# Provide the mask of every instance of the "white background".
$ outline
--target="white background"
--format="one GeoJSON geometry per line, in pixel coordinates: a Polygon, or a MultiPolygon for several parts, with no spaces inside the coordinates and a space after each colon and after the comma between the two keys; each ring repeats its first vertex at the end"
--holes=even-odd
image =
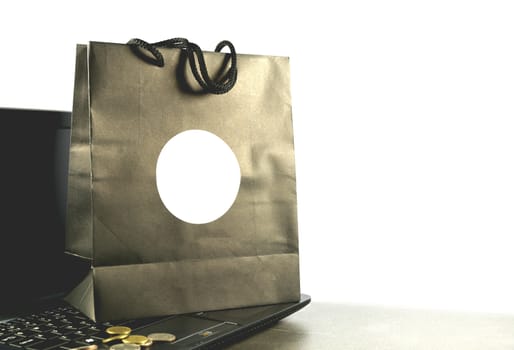
{"type": "Polygon", "coordinates": [[[92,41],[124,42],[136,36],[152,42],[181,35],[211,51],[219,40],[230,39],[239,52],[290,56],[297,165],[302,289],[316,300],[514,313],[514,6],[511,1],[289,1],[81,1],[16,1],[1,2],[0,106],[71,110],[76,43],[92,41]]]}

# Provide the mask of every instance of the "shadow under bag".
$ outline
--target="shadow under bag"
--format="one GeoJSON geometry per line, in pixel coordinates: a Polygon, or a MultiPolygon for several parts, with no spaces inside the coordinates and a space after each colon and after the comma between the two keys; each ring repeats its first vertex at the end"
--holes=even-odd
{"type": "Polygon", "coordinates": [[[288,58],[237,54],[229,42],[221,42],[216,51],[228,45],[231,53],[201,52],[198,47],[183,38],[152,44],[133,39],[127,44],[93,42],[77,47],[69,176],[66,251],[80,259],[90,259],[91,270],[66,299],[90,318],[99,321],[127,319],[296,301],[300,300],[296,185],[288,58]],[[234,153],[240,168],[240,186],[234,201],[226,213],[212,222],[197,224],[188,223],[171,214],[161,200],[156,183],[156,166],[160,152],[172,137],[189,130],[204,130],[221,138],[234,153]]]}

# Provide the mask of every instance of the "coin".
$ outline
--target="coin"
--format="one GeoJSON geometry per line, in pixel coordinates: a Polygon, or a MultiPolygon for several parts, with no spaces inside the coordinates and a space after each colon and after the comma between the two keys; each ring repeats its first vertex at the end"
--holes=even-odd
{"type": "Polygon", "coordinates": [[[148,335],[148,338],[152,340],[153,341],[172,342],[176,340],[176,336],[170,333],[153,333],[148,335]]]}
{"type": "Polygon", "coordinates": [[[74,348],[70,349],[71,350],[97,350],[98,348],[98,346],[94,344],[90,345],[87,345],[74,348]]]}
{"type": "Polygon", "coordinates": [[[141,335],[131,335],[124,339],[122,339],[122,341],[123,343],[128,344],[136,344],[141,345],[147,343],[149,339],[145,336],[141,335]]]}
{"type": "Polygon", "coordinates": [[[102,340],[102,343],[107,343],[116,340],[121,340],[130,336],[127,334],[119,334],[102,340]]]}
{"type": "Polygon", "coordinates": [[[109,350],[141,350],[141,348],[139,345],[135,344],[128,344],[120,343],[122,344],[118,344],[111,346],[109,350]]]}
{"type": "Polygon", "coordinates": [[[107,328],[106,331],[109,334],[130,334],[132,330],[128,327],[124,326],[114,326],[107,328]]]}
{"type": "Polygon", "coordinates": [[[144,347],[148,347],[152,345],[153,343],[154,342],[150,339],[148,339],[148,341],[142,344],[139,344],[144,347]]]}

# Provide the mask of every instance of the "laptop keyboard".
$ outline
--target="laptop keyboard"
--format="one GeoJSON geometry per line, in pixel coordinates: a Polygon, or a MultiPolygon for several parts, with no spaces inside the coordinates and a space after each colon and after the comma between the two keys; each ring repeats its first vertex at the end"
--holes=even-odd
{"type": "MultiPolygon", "coordinates": [[[[101,344],[102,339],[108,336],[103,332],[106,328],[112,326],[111,322],[100,323],[96,323],[85,316],[79,311],[70,306],[66,305],[47,310],[30,315],[16,318],[0,323],[0,344],[8,345],[16,348],[32,350],[47,350],[51,349],[66,350],[93,344],[101,344]]],[[[116,322],[116,325],[124,325],[134,329],[147,325],[164,317],[120,322],[116,322]]]]}

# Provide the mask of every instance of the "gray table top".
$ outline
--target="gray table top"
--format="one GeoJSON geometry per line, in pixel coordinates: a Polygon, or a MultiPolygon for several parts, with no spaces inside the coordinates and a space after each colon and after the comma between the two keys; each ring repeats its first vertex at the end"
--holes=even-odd
{"type": "Polygon", "coordinates": [[[232,350],[272,349],[295,350],[320,349],[385,350],[406,350],[487,350],[514,349],[514,315],[405,309],[374,306],[368,306],[322,303],[313,302],[302,310],[281,321],[277,325],[228,348],[232,350]]]}

